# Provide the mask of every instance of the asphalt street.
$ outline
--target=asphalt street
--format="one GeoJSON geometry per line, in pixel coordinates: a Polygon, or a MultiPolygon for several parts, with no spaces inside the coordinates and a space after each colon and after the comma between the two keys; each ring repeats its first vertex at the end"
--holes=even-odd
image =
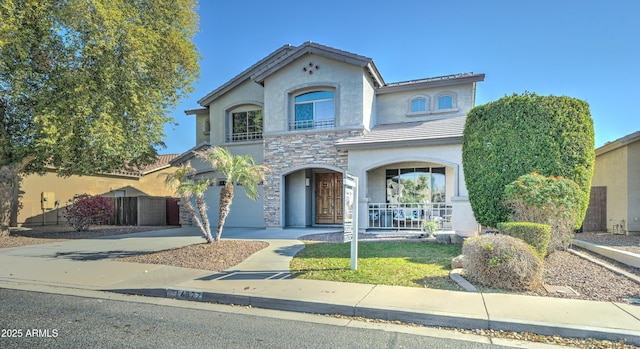
{"type": "Polygon", "coordinates": [[[132,301],[82,297],[5,289],[0,289],[0,336],[0,348],[178,348],[183,347],[202,348],[347,348],[505,348],[505,346],[483,343],[484,337],[478,337],[478,341],[470,341],[447,338],[447,333],[431,336],[427,333],[434,330],[406,327],[395,325],[361,325],[316,315],[296,314],[294,320],[289,313],[237,307],[238,312],[233,312],[233,307],[225,306],[225,311],[212,310],[207,304],[195,304],[200,308],[194,308],[192,303],[174,300],[175,304],[156,304],[135,301],[136,297],[130,297],[132,301]]]}

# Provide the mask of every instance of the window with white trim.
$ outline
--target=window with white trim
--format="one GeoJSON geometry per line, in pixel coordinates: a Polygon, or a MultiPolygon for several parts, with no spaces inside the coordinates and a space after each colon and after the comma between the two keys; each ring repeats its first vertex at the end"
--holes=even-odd
{"type": "Polygon", "coordinates": [[[424,112],[428,110],[428,102],[426,98],[422,97],[418,97],[411,100],[411,113],[417,113],[424,112]]]}
{"type": "Polygon", "coordinates": [[[256,140],[262,139],[263,127],[263,112],[260,108],[256,110],[238,111],[230,113],[230,127],[227,137],[227,142],[232,142],[256,140]]]}
{"type": "Polygon", "coordinates": [[[445,202],[446,198],[446,172],[444,167],[426,167],[422,168],[399,168],[386,170],[386,203],[430,203],[445,202]]]}
{"type": "Polygon", "coordinates": [[[453,109],[454,107],[454,97],[451,95],[444,95],[437,98],[437,108],[438,110],[449,109],[453,109]]]}
{"type": "Polygon", "coordinates": [[[289,127],[290,130],[305,129],[328,128],[335,128],[335,94],[333,91],[319,90],[300,94],[294,97],[294,106],[293,117],[289,127]]]}

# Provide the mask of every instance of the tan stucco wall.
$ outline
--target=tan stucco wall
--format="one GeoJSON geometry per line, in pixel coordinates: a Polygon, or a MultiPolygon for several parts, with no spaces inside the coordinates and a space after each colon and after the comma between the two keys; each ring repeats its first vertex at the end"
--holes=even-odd
{"type": "Polygon", "coordinates": [[[592,181],[592,186],[607,186],[607,228],[610,232],[613,225],[618,224],[623,220],[628,221],[628,214],[627,205],[629,201],[627,188],[628,178],[628,146],[623,146],[608,152],[597,156],[594,168],[594,175],[592,181]]]}
{"type": "Polygon", "coordinates": [[[627,214],[628,218],[627,223],[627,229],[631,232],[640,232],[640,141],[628,145],[628,170],[627,174],[628,186],[628,210],[627,214]]]}
{"type": "MultiPolygon", "coordinates": [[[[55,200],[59,200],[59,207],[63,208],[74,195],[85,193],[92,195],[98,195],[113,196],[113,190],[125,190],[125,196],[173,196],[173,191],[164,185],[164,174],[173,172],[176,168],[168,168],[163,170],[151,173],[141,178],[134,178],[110,176],[71,176],[67,178],[57,176],[54,172],[48,172],[44,175],[29,175],[24,178],[21,185],[21,189],[24,193],[21,199],[22,207],[18,215],[18,224],[42,224],[41,192],[54,192],[55,200]]],[[[44,221],[48,224],[54,224],[60,220],[64,220],[62,209],[48,211],[44,221]]]]}

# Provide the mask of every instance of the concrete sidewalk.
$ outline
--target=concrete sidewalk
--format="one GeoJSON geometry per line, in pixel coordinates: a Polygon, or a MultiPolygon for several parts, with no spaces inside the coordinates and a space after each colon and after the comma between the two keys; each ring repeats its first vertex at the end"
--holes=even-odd
{"type": "Polygon", "coordinates": [[[288,279],[289,261],[304,245],[296,238],[302,235],[336,231],[308,229],[266,230],[244,229],[225,229],[224,237],[231,239],[256,239],[269,242],[270,246],[231,269],[221,273],[159,265],[116,262],[111,258],[183,246],[203,241],[195,228],[182,228],[89,240],[77,240],[15,248],[0,249],[0,288],[18,288],[24,284],[88,290],[97,290],[227,304],[248,305],[255,307],[309,313],[334,314],[403,321],[436,326],[530,332],[571,337],[623,340],[631,344],[640,345],[640,306],[615,303],[489,293],[472,293],[405,287],[288,279]]]}

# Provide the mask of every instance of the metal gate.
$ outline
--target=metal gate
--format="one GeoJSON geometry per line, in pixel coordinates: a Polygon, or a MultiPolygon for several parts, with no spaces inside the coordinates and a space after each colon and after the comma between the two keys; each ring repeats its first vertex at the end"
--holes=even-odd
{"type": "Polygon", "coordinates": [[[166,198],[166,225],[180,225],[180,212],[178,203],[180,199],[176,198],[166,198]]]}
{"type": "Polygon", "coordinates": [[[113,198],[114,202],[114,220],[112,224],[116,225],[120,225],[133,226],[137,225],[138,221],[137,213],[138,213],[138,197],[117,197],[113,198]]]}
{"type": "Polygon", "coordinates": [[[591,188],[589,205],[582,228],[584,232],[606,232],[607,230],[607,188],[606,186],[595,186],[591,188]]]}

